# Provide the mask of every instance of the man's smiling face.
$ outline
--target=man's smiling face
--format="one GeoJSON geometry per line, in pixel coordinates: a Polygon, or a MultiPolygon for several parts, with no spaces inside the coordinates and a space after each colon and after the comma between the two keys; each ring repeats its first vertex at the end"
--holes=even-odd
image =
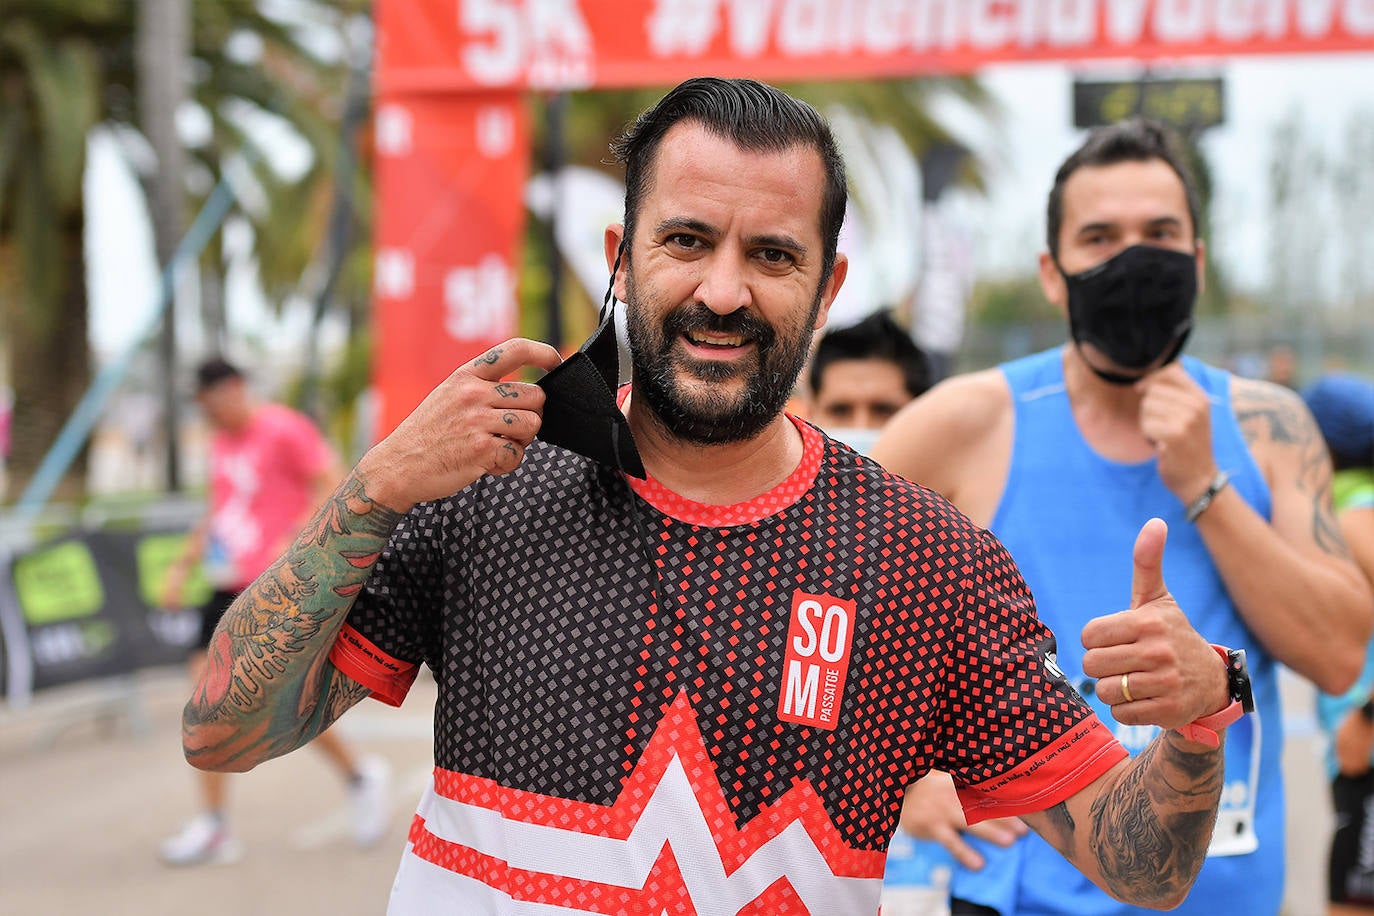
{"type": "Polygon", "coordinates": [[[804,363],[812,333],[821,323],[845,270],[841,259],[831,277],[822,282],[821,203],[825,177],[820,155],[802,144],[779,151],[749,152],[695,122],[685,121],[670,128],[659,147],[618,284],[626,302],[636,390],[671,434],[701,444],[741,441],[759,433],[781,410],[804,363]]]}

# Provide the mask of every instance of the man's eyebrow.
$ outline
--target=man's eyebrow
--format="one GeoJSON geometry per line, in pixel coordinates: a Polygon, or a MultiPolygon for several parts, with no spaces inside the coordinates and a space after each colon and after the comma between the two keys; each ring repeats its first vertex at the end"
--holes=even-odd
{"type": "MultiPolygon", "coordinates": [[[[1113,221],[1100,221],[1085,224],[1077,229],[1075,235],[1081,235],[1086,233],[1102,231],[1115,231],[1119,229],[1120,224],[1113,221]]],[[[1146,225],[1150,228],[1176,227],[1181,229],[1184,224],[1180,218],[1173,216],[1162,216],[1148,220],[1146,225]]]]}
{"type": "Polygon", "coordinates": [[[746,238],[746,244],[752,248],[775,248],[790,251],[802,256],[806,255],[808,249],[801,241],[789,235],[783,234],[761,234],[746,238]]]}
{"type": "Polygon", "coordinates": [[[710,238],[717,238],[720,231],[715,227],[700,220],[687,217],[670,217],[660,222],[656,227],[656,234],[660,235],[680,231],[689,231],[710,238]]]}
{"type": "Polygon", "coordinates": [[[1082,225],[1076,230],[1075,235],[1081,235],[1094,232],[1114,231],[1117,227],[1117,224],[1109,221],[1100,221],[1082,225]]]}
{"type": "MultiPolygon", "coordinates": [[[[721,231],[714,226],[698,219],[687,217],[669,217],[657,224],[655,231],[657,235],[669,234],[681,231],[691,232],[709,239],[717,239],[721,231]]],[[[766,233],[747,237],[744,241],[749,248],[775,248],[793,252],[800,256],[805,256],[808,251],[807,246],[795,237],[785,234],[766,233]]]]}

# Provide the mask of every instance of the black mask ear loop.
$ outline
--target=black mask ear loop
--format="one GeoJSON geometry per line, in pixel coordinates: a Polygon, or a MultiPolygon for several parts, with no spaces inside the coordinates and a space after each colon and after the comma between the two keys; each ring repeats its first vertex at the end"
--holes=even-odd
{"type": "MultiPolygon", "coordinates": [[[[616,255],[609,278],[606,292],[598,316],[598,325],[603,324],[609,316],[613,316],[615,303],[614,286],[616,277],[619,273],[626,248],[626,243],[623,238],[618,245],[616,255]]],[[[619,467],[619,428],[613,428],[613,440],[616,447],[617,463],[619,467]]],[[[611,328],[614,333],[614,323],[611,328]]],[[[623,472],[625,468],[618,468],[623,472]]]]}
{"type": "Polygon", "coordinates": [[[616,255],[601,308],[598,317],[598,324],[604,322],[609,312],[613,312],[615,300],[614,289],[615,279],[619,272],[626,247],[626,242],[622,239],[618,246],[616,255]]]}
{"type": "MultiPolygon", "coordinates": [[[[640,513],[637,496],[629,482],[629,476],[620,465],[619,456],[619,429],[613,426],[612,433],[617,461],[618,476],[627,491],[629,510],[633,520],[640,545],[640,551],[653,576],[653,602],[655,606],[661,605],[661,575],[654,555],[650,537],[640,513]]],[[[607,288],[598,317],[599,323],[604,323],[609,315],[613,315],[615,302],[614,287],[616,277],[619,273],[626,248],[626,242],[622,239],[618,247],[607,288]]]]}

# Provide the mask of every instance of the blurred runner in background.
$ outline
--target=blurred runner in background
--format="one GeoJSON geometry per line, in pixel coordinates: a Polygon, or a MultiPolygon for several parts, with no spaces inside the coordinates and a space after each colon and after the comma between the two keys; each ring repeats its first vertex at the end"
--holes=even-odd
{"type": "MultiPolygon", "coordinates": [[[[240,369],[219,358],[199,366],[196,398],[213,431],[210,447],[210,509],[188,537],[185,550],[169,570],[163,598],[166,608],[183,607],[186,584],[199,563],[215,591],[203,608],[199,649],[190,656],[190,676],[198,680],[206,664],[206,652],[216,625],[238,595],[290,544],[316,507],[334,488],[343,475],[333,452],[309,417],[281,405],[255,400],[240,369]]],[[[242,852],[226,817],[227,774],[201,771],[199,778],[201,812],[161,846],[161,859],[172,865],[233,862],[242,852]]],[[[313,742],[346,781],[354,810],[354,838],[360,846],[371,846],[385,833],[388,772],[383,759],[357,755],[334,731],[325,731],[313,742]]]]}

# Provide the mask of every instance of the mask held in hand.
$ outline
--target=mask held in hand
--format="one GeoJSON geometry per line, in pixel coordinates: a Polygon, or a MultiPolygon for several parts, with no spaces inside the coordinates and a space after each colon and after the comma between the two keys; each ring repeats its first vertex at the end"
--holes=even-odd
{"type": "Polygon", "coordinates": [[[609,289],[600,325],[579,350],[537,382],[547,396],[538,438],[619,470],[638,479],[644,479],[646,474],[628,422],[616,402],[616,390],[619,379],[619,358],[609,289]]]}

